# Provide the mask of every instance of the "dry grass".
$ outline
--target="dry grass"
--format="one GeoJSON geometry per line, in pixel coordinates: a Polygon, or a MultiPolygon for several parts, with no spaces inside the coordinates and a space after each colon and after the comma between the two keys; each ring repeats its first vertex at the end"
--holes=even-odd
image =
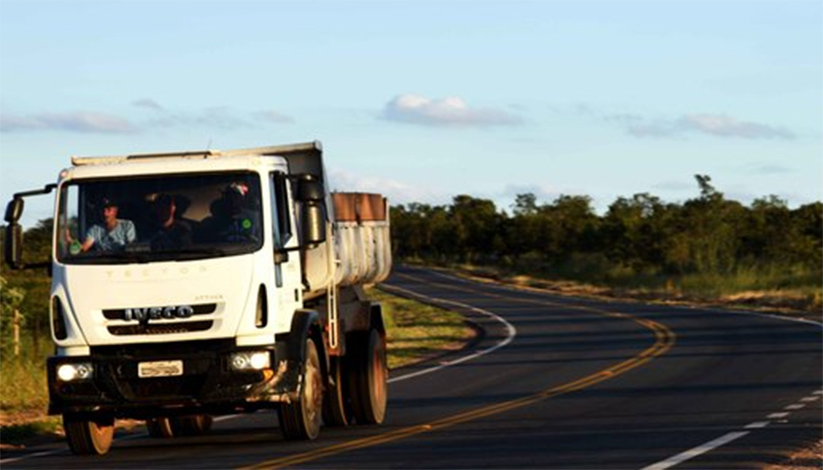
{"type": "Polygon", "coordinates": [[[417,362],[453,350],[459,349],[476,336],[475,330],[469,326],[460,314],[389,294],[372,288],[368,295],[383,304],[384,319],[387,328],[388,348],[388,364],[391,369],[417,362]]]}
{"type": "Polygon", "coordinates": [[[0,368],[3,377],[0,381],[0,426],[31,421],[33,417],[45,417],[46,410],[48,403],[48,397],[45,368],[45,357],[40,362],[33,359],[23,359],[19,361],[5,357],[0,368]]]}
{"type": "Polygon", "coordinates": [[[823,441],[819,441],[812,446],[797,452],[789,457],[787,461],[780,464],[768,466],[765,470],[820,470],[823,466],[823,441]]]}
{"type": "Polygon", "coordinates": [[[737,280],[732,275],[727,279],[704,276],[690,275],[679,279],[669,278],[657,285],[627,287],[613,286],[601,286],[577,281],[548,279],[522,274],[505,274],[503,270],[485,266],[481,267],[462,264],[451,268],[460,274],[482,282],[500,282],[521,287],[540,289],[567,295],[660,301],[674,303],[713,305],[722,307],[754,309],[800,316],[820,321],[823,310],[823,293],[819,288],[810,286],[760,289],[749,289],[737,286],[737,280]]]}

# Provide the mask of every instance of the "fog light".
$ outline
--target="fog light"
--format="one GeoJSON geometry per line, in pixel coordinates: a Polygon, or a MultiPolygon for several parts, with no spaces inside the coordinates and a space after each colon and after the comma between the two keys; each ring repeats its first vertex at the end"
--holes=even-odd
{"type": "Polygon", "coordinates": [[[57,369],[57,377],[62,381],[66,382],[91,379],[93,375],[93,365],[90,363],[76,363],[72,364],[62,364],[57,369]]]}
{"type": "Polygon", "coordinates": [[[242,352],[233,354],[231,358],[231,365],[234,370],[261,370],[270,368],[270,353],[267,351],[258,351],[254,352],[242,352]]]}

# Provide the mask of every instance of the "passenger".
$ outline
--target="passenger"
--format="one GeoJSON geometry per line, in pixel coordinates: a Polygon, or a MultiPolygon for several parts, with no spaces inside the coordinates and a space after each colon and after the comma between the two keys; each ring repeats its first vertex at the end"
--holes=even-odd
{"type": "Polygon", "coordinates": [[[175,217],[177,210],[177,206],[174,197],[168,194],[161,194],[155,202],[155,212],[159,227],[157,232],[153,236],[151,240],[151,247],[153,251],[162,251],[177,250],[192,244],[192,231],[190,225],[186,222],[175,217]]]}
{"type": "Polygon", "coordinates": [[[216,214],[214,223],[218,224],[217,235],[218,241],[231,242],[239,242],[258,241],[260,237],[260,230],[259,215],[257,211],[250,209],[248,200],[249,188],[247,184],[242,182],[235,182],[228,186],[223,192],[219,203],[214,206],[215,209],[219,208],[220,213],[216,214]]]}
{"type": "Polygon", "coordinates": [[[136,241],[136,230],[133,221],[117,218],[119,208],[117,202],[109,198],[103,198],[101,202],[103,224],[96,224],[89,228],[83,243],[75,242],[68,233],[67,236],[68,240],[71,245],[70,250],[75,254],[79,252],[86,252],[92,249],[103,251],[124,251],[126,244],[136,241]]]}

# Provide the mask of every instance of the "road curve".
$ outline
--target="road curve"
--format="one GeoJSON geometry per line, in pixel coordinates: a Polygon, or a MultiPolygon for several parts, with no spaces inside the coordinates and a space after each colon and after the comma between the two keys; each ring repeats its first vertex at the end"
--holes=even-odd
{"type": "Polygon", "coordinates": [[[823,439],[821,407],[823,400],[823,329],[819,324],[796,322],[755,314],[565,297],[475,282],[420,268],[399,267],[387,284],[388,288],[460,311],[485,331],[480,340],[463,351],[430,363],[391,372],[389,415],[384,425],[324,430],[317,442],[284,442],[277,431],[273,412],[221,419],[209,436],[164,440],[151,439],[141,433],[117,439],[110,454],[102,458],[70,456],[62,443],[16,455],[3,453],[2,468],[276,468],[617,468],[660,470],[671,468],[755,468],[774,461],[783,453],[823,439]]]}

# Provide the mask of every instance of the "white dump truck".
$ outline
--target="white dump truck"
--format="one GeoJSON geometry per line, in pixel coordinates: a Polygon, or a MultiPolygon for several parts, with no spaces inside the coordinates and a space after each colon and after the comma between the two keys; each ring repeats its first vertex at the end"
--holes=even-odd
{"type": "Polygon", "coordinates": [[[277,408],[281,432],[288,439],[315,439],[322,425],[376,424],[384,421],[387,399],[386,341],[381,306],[365,297],[363,286],[386,280],[392,265],[387,201],[380,194],[331,193],[319,142],[308,143],[224,151],[202,151],[72,159],[72,166],[60,172],[58,181],[41,189],[16,194],[6,209],[5,260],[13,270],[37,266],[23,264],[21,217],[25,198],[56,192],[52,255],[48,268],[52,277],[50,316],[56,354],[48,359],[49,413],[62,415],[68,444],[75,454],[105,454],[111,446],[115,418],[145,419],[150,435],[164,438],[208,432],[213,416],[277,408]]]}

